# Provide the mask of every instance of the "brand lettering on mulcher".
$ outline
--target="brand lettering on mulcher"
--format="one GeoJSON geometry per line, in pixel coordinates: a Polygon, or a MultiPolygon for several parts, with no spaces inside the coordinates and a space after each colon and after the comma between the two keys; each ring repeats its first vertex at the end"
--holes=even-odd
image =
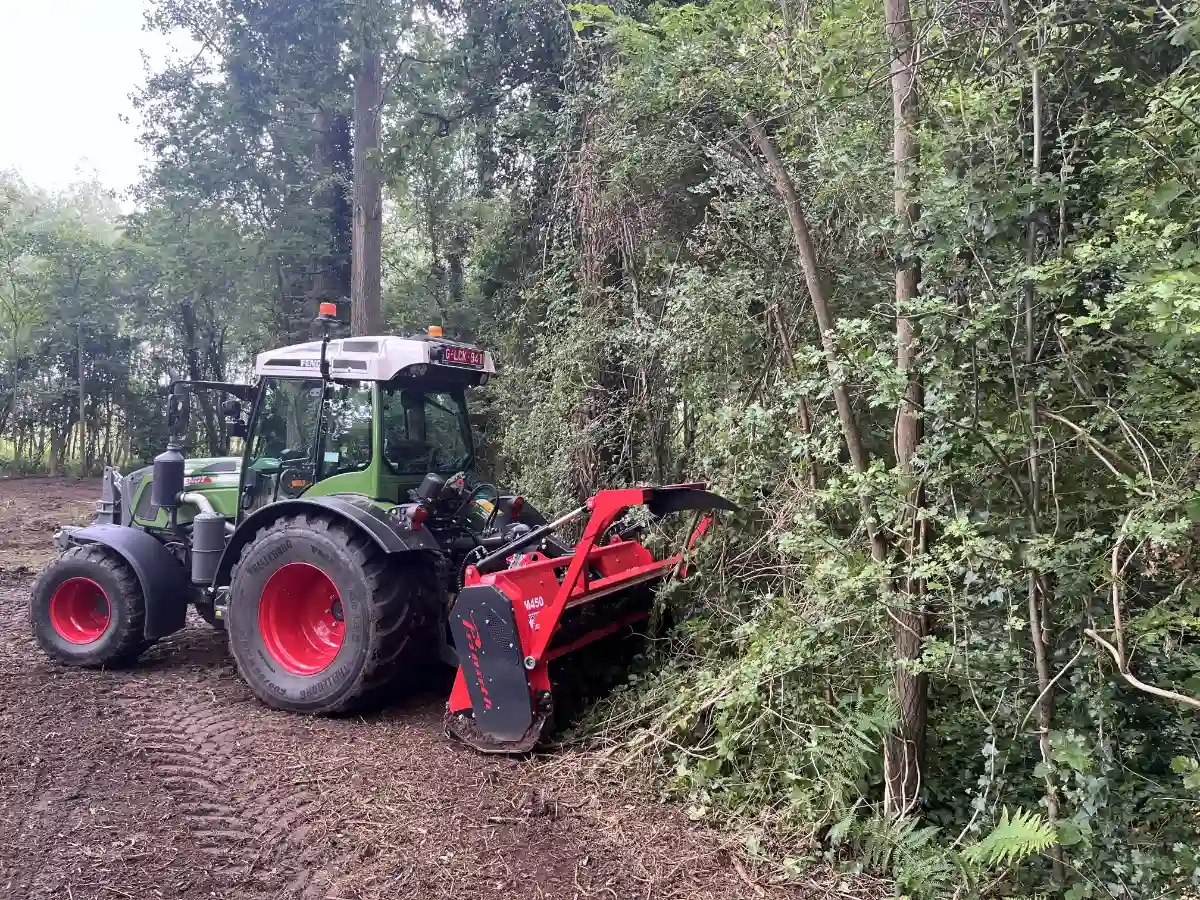
{"type": "Polygon", "coordinates": [[[527,612],[544,608],[545,604],[544,596],[535,596],[524,601],[524,607],[527,612]]]}
{"type": "Polygon", "coordinates": [[[467,639],[467,645],[468,655],[477,678],[477,682],[482,695],[485,709],[492,709],[492,704],[482,671],[477,653],[482,649],[482,643],[480,635],[472,619],[464,619],[463,624],[467,639]]]}

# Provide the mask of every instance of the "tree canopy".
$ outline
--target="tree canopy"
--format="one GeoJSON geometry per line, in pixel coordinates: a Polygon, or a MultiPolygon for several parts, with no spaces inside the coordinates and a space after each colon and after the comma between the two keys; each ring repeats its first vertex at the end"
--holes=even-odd
{"type": "MultiPolygon", "coordinates": [[[[0,456],[12,471],[135,465],[164,442],[155,379],[166,369],[213,381],[247,377],[254,352],[308,337],[319,301],[355,302],[356,163],[376,168],[382,184],[380,317],[396,333],[435,324],[497,352],[502,375],[476,397],[475,413],[488,474],[551,508],[572,506],[597,487],[708,479],[743,510],[701,553],[698,576],[664,596],[675,623],[627,687],[595,709],[583,739],[606,748],[605,759],[645,764],[696,819],[722,824],[773,878],[831,866],[879,873],[908,896],[1184,897],[1200,888],[1195,796],[1200,784],[1200,589],[1200,5],[1192,0],[993,0],[916,4],[901,0],[560,3],[549,0],[388,0],[356,5],[324,0],[156,0],[147,28],[185,31],[200,50],[149,73],[137,96],[150,163],[127,214],[94,183],[53,196],[0,176],[0,456]],[[355,147],[363,115],[378,114],[378,141],[355,147]],[[355,95],[377,69],[379,104],[355,95]]],[[[219,415],[203,410],[203,441],[216,452],[227,443],[219,415]]]]}

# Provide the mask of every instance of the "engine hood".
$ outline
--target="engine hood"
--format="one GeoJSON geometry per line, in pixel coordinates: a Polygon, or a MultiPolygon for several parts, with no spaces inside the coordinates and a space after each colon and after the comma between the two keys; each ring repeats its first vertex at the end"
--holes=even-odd
{"type": "Polygon", "coordinates": [[[185,460],[184,470],[185,474],[185,488],[194,489],[203,489],[207,486],[220,487],[236,486],[239,480],[241,464],[241,457],[213,457],[211,458],[190,458],[185,460]]]}

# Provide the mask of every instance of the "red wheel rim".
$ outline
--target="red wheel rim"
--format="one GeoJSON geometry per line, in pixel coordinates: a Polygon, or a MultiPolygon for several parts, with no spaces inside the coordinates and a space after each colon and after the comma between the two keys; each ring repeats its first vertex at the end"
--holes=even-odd
{"type": "Polygon", "coordinates": [[[72,577],[60,584],[50,598],[49,613],[52,626],[62,639],[75,644],[87,644],[98,640],[107,630],[111,617],[109,601],[104,591],[96,582],[84,577],[72,577]]]}
{"type": "Polygon", "coordinates": [[[340,596],[330,578],[319,568],[306,562],[288,563],[271,575],[263,589],[259,605],[259,627],[267,650],[275,661],[292,674],[305,676],[319,673],[332,663],[342,645],[344,634],[340,596]]]}

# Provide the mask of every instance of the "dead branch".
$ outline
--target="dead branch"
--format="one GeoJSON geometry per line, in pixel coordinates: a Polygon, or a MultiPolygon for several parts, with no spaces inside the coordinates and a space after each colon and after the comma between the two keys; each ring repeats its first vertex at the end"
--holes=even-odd
{"type": "Polygon", "coordinates": [[[1111,597],[1114,619],[1113,631],[1116,645],[1108,641],[1091,628],[1084,629],[1084,633],[1108,652],[1114,660],[1119,674],[1133,687],[1143,692],[1179,703],[1200,710],[1200,699],[1188,696],[1143,682],[1129,671],[1128,659],[1126,655],[1120,601],[1121,578],[1124,567],[1120,562],[1120,553],[1126,539],[1127,529],[1132,513],[1125,516],[1112,552],[1110,568],[1111,584],[1111,597]]]}

